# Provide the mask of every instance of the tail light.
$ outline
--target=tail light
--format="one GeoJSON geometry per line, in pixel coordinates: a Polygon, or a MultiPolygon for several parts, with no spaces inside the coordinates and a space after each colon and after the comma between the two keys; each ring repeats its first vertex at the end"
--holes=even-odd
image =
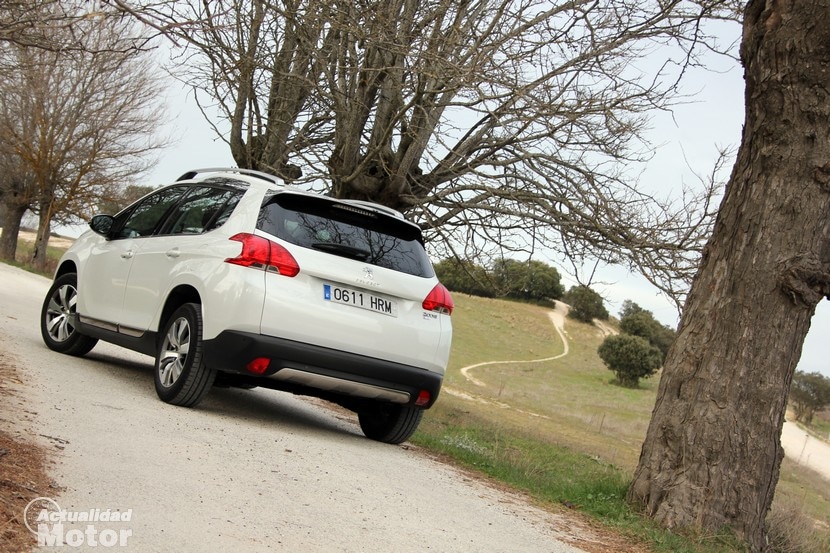
{"type": "Polygon", "coordinates": [[[299,266],[294,257],[283,246],[259,236],[247,233],[239,233],[229,238],[242,243],[242,252],[234,258],[227,258],[225,262],[248,267],[261,268],[267,270],[274,270],[281,275],[292,277],[296,276],[300,270],[299,266]]]}
{"type": "Polygon", "coordinates": [[[448,315],[450,316],[454,307],[454,303],[448,290],[443,284],[438,283],[430,292],[422,304],[423,308],[428,311],[432,311],[448,315]]]}

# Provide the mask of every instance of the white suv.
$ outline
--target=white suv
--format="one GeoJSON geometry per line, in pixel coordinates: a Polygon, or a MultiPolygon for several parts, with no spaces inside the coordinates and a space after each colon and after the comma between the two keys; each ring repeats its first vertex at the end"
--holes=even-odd
{"type": "Polygon", "coordinates": [[[261,386],[325,398],[355,411],[366,437],[388,443],[402,443],[416,430],[424,411],[438,396],[450,352],[452,298],[438,281],[426,254],[420,230],[394,210],[367,202],[339,200],[286,187],[271,175],[242,169],[204,169],[184,174],[176,183],[156,190],[114,216],[94,216],[87,231],[64,253],[42,308],[40,331],[48,348],[71,355],[84,355],[101,339],[155,357],[155,388],[162,401],[183,406],[194,406],[214,384],[245,387],[261,386]]]}

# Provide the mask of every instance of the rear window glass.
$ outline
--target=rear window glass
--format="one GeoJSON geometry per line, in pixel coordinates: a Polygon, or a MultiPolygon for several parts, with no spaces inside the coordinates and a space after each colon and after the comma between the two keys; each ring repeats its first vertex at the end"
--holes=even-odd
{"type": "Polygon", "coordinates": [[[365,262],[374,265],[421,277],[432,277],[434,273],[423,246],[421,233],[419,229],[399,219],[325,199],[292,194],[278,194],[265,201],[258,220],[257,228],[296,245],[365,262]]]}

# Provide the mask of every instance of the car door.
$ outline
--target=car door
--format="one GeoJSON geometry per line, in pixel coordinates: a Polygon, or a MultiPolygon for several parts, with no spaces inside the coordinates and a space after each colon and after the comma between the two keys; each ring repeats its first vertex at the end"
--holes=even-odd
{"type": "Polygon", "coordinates": [[[146,197],[116,218],[110,238],[94,246],[84,266],[84,273],[79,280],[79,296],[83,299],[82,314],[94,324],[115,330],[124,322],[124,300],[127,284],[134,260],[139,251],[154,239],[154,234],[172,207],[180,200],[187,188],[183,186],[175,186],[163,189],[146,197]]]}
{"type": "Polygon", "coordinates": [[[198,260],[211,256],[210,239],[205,233],[219,226],[241,195],[240,191],[214,186],[193,186],[181,201],[171,209],[156,236],[146,242],[136,252],[129,275],[124,297],[124,308],[121,320],[123,326],[139,331],[146,331],[162,306],[178,275],[193,270],[198,260]]]}

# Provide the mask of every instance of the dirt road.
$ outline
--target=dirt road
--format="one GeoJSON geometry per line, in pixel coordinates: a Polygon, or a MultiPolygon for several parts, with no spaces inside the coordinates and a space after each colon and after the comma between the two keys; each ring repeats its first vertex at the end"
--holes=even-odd
{"type": "Polygon", "coordinates": [[[827,442],[810,435],[793,422],[786,421],[782,430],[781,443],[787,457],[799,464],[806,466],[820,474],[830,482],[830,446],[827,442]]]}
{"type": "MultiPolygon", "coordinates": [[[[40,304],[49,284],[47,280],[0,263],[0,348],[6,361],[16,364],[24,384],[13,401],[0,405],[0,423],[26,427],[31,435],[54,452],[53,479],[65,489],[51,498],[67,512],[129,512],[129,521],[96,522],[97,539],[126,536],[126,550],[151,551],[466,551],[579,552],[560,540],[579,533],[585,543],[593,540],[566,520],[528,505],[524,498],[495,489],[431,459],[411,446],[394,447],[365,440],[351,419],[290,395],[266,390],[250,391],[215,389],[197,409],[175,408],[158,401],[153,388],[152,359],[101,343],[84,359],[54,354],[42,345],[37,324],[40,304]]],[[[66,523],[84,548],[91,545],[87,522],[66,523]]]]}

